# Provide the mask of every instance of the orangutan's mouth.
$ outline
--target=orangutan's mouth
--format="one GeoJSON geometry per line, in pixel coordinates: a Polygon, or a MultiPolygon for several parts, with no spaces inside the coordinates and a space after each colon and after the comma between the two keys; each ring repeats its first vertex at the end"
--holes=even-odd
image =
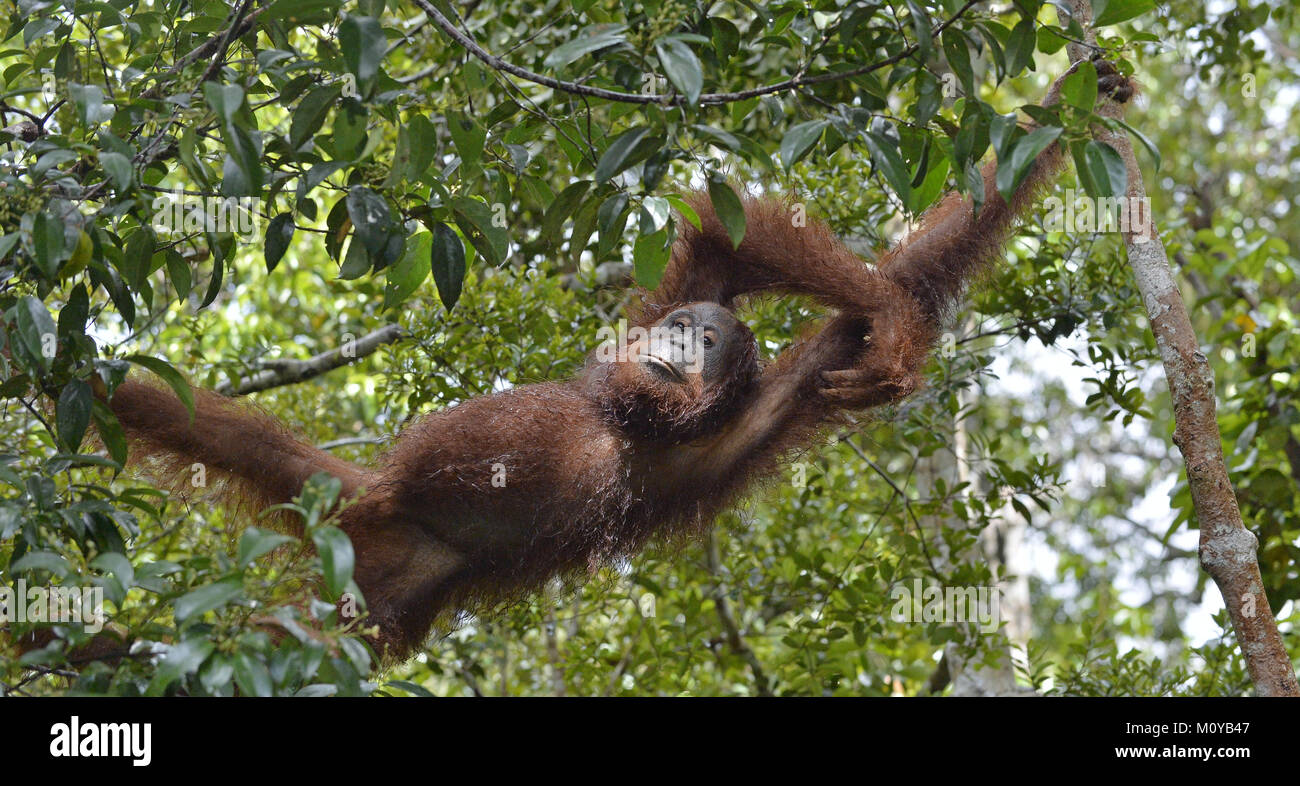
{"type": "Polygon", "coordinates": [[[658,356],[646,353],[639,356],[639,361],[650,365],[657,369],[666,373],[674,379],[680,382],[685,382],[686,378],[682,371],[670,362],[658,356]]]}

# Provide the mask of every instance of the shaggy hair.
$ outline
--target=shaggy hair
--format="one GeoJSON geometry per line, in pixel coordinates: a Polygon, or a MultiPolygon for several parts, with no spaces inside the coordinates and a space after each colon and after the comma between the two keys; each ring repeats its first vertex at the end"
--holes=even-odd
{"type": "MultiPolygon", "coordinates": [[[[966,285],[999,256],[1016,220],[1063,166],[1063,152],[1055,144],[1042,153],[1009,204],[994,187],[994,166],[985,167],[985,194],[978,216],[969,200],[952,193],[922,217],[919,227],[873,267],[860,260],[820,222],[795,226],[787,199],[745,199],[746,234],[735,249],[705,193],[688,200],[702,221],[699,229],[684,221],[660,287],[643,295],[633,315],[637,325],[649,328],[688,303],[715,303],[732,310],[743,297],[768,294],[808,294],[836,313],[760,371],[753,335],[739,322],[721,327],[729,371],[718,380],[667,381],[635,362],[591,363],[573,380],[525,386],[469,401],[426,415],[407,428],[372,468],[354,466],[299,440],[275,419],[255,408],[197,390],[194,421],[170,391],[131,380],[118,387],[110,402],[139,462],[180,488],[195,462],[224,481],[215,491],[221,499],[251,512],[292,499],[312,473],[327,472],[342,480],[344,496],[354,498],[339,517],[356,550],[355,578],[379,631],[375,645],[391,661],[420,646],[440,618],[517,597],[557,575],[574,575],[638,551],[651,539],[697,535],[756,481],[774,475],[791,452],[806,449],[842,413],[894,402],[919,388],[927,357],[946,315],[966,285]]],[[[1132,91],[1099,66],[1105,91],[1124,101],[1132,91]]]]}

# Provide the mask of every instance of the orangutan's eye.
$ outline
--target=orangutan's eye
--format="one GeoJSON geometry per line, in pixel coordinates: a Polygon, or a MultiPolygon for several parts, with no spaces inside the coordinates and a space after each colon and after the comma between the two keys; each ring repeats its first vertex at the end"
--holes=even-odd
{"type": "Polygon", "coordinates": [[[672,328],[684,331],[686,327],[685,321],[679,320],[673,323],[672,328]]]}
{"type": "Polygon", "coordinates": [[[712,338],[707,336],[702,339],[703,345],[707,348],[712,347],[714,342],[712,338]]]}

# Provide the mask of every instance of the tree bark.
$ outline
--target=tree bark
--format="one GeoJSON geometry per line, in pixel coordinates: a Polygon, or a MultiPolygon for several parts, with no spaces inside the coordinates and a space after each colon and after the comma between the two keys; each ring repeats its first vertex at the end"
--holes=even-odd
{"type": "Polygon", "coordinates": [[[272,361],[263,361],[263,365],[268,367],[254,374],[237,385],[228,382],[217,385],[216,392],[226,396],[237,397],[277,387],[294,384],[313,378],[372,354],[382,345],[394,342],[403,336],[400,325],[390,324],[364,336],[347,342],[341,347],[318,354],[306,360],[281,359],[272,361]]]}
{"type": "MultiPolygon", "coordinates": [[[[1225,464],[1217,421],[1213,371],[1199,346],[1184,302],[1174,280],[1167,254],[1152,221],[1143,179],[1130,141],[1124,132],[1098,128],[1094,137],[1116,149],[1127,166],[1130,220],[1128,226],[1122,227],[1128,256],[1164,366],[1173,404],[1175,427],[1173,439],[1184,457],[1195,514],[1200,526],[1199,563],[1215,582],[1223,597],[1257,696],[1300,696],[1300,688],[1267,599],[1258,565],[1256,536],[1244,526],[1225,464]],[[1145,233],[1135,232],[1133,227],[1145,227],[1145,233]]],[[[1071,12],[1088,33],[1087,43],[1095,41],[1091,28],[1091,7],[1088,0],[1070,0],[1071,12]]],[[[1073,62],[1089,56],[1089,46],[1071,43],[1069,50],[1073,62]]]]}

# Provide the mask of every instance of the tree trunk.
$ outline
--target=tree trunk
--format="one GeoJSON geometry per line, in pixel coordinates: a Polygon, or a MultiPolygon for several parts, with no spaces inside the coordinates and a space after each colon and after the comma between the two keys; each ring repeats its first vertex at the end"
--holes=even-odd
{"type": "MultiPolygon", "coordinates": [[[[1129,259],[1165,369],[1173,403],[1175,426],[1173,440],[1184,457],[1195,514],[1200,526],[1200,563],[1220,589],[1258,696],[1300,696],[1300,688],[1266,597],[1257,559],[1257,538],[1244,526],[1226,468],[1217,421],[1213,372],[1200,349],[1181,295],[1174,281],[1166,252],[1152,221],[1143,179],[1127,134],[1099,128],[1094,136],[1117,150],[1127,167],[1129,214],[1140,218],[1123,228],[1129,259]],[[1145,233],[1134,232],[1132,227],[1146,227],[1145,233]]],[[[1089,0],[1070,0],[1073,15],[1088,32],[1087,43],[1095,41],[1089,0]]],[[[1089,46],[1071,43],[1069,51],[1073,62],[1090,56],[1089,46]]]]}

